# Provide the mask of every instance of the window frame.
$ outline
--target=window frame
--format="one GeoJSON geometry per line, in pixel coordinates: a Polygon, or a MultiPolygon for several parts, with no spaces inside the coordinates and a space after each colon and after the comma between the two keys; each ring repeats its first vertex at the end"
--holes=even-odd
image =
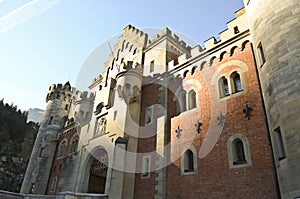
{"type": "Polygon", "coordinates": [[[151,172],[151,155],[145,155],[147,156],[143,156],[142,159],[142,167],[141,178],[144,179],[150,178],[151,172]]]}
{"type": "Polygon", "coordinates": [[[51,184],[50,188],[50,192],[55,192],[56,191],[57,181],[58,180],[57,177],[54,177],[51,184]]]}
{"type": "Polygon", "coordinates": [[[150,63],[150,73],[154,72],[155,66],[155,62],[154,61],[156,60],[152,60],[150,63]]]}
{"type": "Polygon", "coordinates": [[[191,109],[197,108],[197,94],[195,90],[193,89],[191,89],[188,93],[188,110],[193,110],[191,109]]]}
{"type": "Polygon", "coordinates": [[[153,109],[154,111],[153,105],[146,107],[145,110],[145,125],[149,125],[153,123],[153,109]],[[150,110],[151,111],[149,117],[150,117],[150,121],[148,122],[147,123],[148,110],[150,110]]]}
{"type": "Polygon", "coordinates": [[[68,144],[68,140],[66,138],[62,140],[59,145],[57,155],[57,159],[63,158],[65,154],[66,149],[68,144]],[[60,154],[61,152],[61,147],[64,142],[65,144],[65,146],[63,150],[62,154],[60,154]]]}
{"type": "Polygon", "coordinates": [[[229,166],[230,169],[236,168],[247,167],[252,165],[251,154],[250,149],[250,145],[248,140],[246,136],[242,134],[234,134],[228,139],[227,146],[227,150],[229,166]],[[238,139],[242,141],[243,145],[245,161],[244,163],[235,164],[235,158],[233,152],[234,154],[235,150],[233,146],[233,142],[237,139],[238,139]]]}
{"type": "Polygon", "coordinates": [[[69,154],[71,154],[75,153],[79,143],[79,137],[76,133],[72,138],[70,144],[69,154]],[[74,147],[73,141],[74,141],[77,140],[76,144],[75,145],[74,147]]]}
{"type": "Polygon", "coordinates": [[[187,175],[194,174],[198,173],[197,158],[197,152],[195,148],[196,147],[191,146],[185,150],[184,151],[184,152],[181,157],[181,174],[183,175],[187,175]],[[193,170],[187,170],[186,163],[186,154],[189,150],[192,154],[193,160],[192,165],[193,163],[193,170]]]}
{"type": "Polygon", "coordinates": [[[228,78],[224,76],[223,76],[219,78],[218,82],[219,88],[219,92],[220,98],[224,98],[230,96],[230,86],[228,80],[228,78]],[[225,85],[227,85],[227,91],[226,93],[225,85]],[[227,84],[224,84],[224,82],[226,79],[227,84]]]}
{"type": "Polygon", "coordinates": [[[264,51],[264,49],[261,42],[260,42],[257,47],[259,55],[260,65],[261,68],[265,63],[266,61],[266,55],[264,51]]]}
{"type": "Polygon", "coordinates": [[[236,71],[235,71],[231,73],[230,76],[231,86],[232,90],[232,94],[239,93],[237,92],[242,92],[243,90],[243,86],[241,77],[240,73],[239,73],[236,71]],[[238,87],[236,83],[236,81],[237,77],[238,77],[240,84],[240,88],[238,91],[237,87],[238,87]]]}
{"type": "Polygon", "coordinates": [[[286,159],[286,148],[284,142],[284,141],[280,127],[276,127],[278,128],[274,129],[273,134],[273,138],[276,157],[276,158],[279,162],[285,159],[286,159]]]}

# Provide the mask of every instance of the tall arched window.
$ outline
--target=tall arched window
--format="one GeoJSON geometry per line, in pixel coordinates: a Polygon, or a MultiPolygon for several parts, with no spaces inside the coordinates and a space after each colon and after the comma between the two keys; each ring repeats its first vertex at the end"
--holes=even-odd
{"type": "Polygon", "coordinates": [[[65,149],[67,145],[67,141],[65,140],[63,140],[59,146],[58,153],[57,157],[60,158],[64,156],[65,149]]]}
{"type": "Polygon", "coordinates": [[[232,89],[233,89],[233,93],[239,92],[242,91],[242,86],[240,76],[237,72],[233,72],[235,73],[232,73],[230,77],[231,81],[232,89]]]}
{"type": "Polygon", "coordinates": [[[245,164],[247,162],[245,158],[245,154],[244,145],[242,140],[238,138],[237,138],[232,142],[233,164],[236,165],[241,164],[245,164]]]}
{"type": "Polygon", "coordinates": [[[188,103],[189,110],[197,107],[196,102],[197,101],[196,98],[196,92],[193,90],[191,90],[188,94],[188,101],[189,105],[188,103]]]}
{"type": "Polygon", "coordinates": [[[219,81],[220,95],[220,97],[225,97],[229,95],[230,94],[229,91],[229,87],[227,79],[225,77],[221,77],[219,81]]]}
{"type": "Polygon", "coordinates": [[[72,153],[76,152],[77,147],[78,145],[78,141],[79,139],[77,135],[75,135],[72,139],[70,149],[70,153],[72,153]]]}
{"type": "Polygon", "coordinates": [[[193,152],[189,149],[184,153],[184,172],[194,172],[194,159],[193,155],[194,156],[193,152]]]}

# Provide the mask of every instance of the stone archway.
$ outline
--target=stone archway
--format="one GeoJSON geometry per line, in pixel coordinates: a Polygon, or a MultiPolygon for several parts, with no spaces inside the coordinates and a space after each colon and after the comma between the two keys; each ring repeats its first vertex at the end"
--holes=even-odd
{"type": "Polygon", "coordinates": [[[88,189],[88,193],[105,193],[105,189],[106,181],[108,166],[108,157],[107,152],[103,149],[102,148],[99,152],[99,156],[98,154],[97,157],[93,157],[91,166],[89,172],[89,178],[88,189]]]}

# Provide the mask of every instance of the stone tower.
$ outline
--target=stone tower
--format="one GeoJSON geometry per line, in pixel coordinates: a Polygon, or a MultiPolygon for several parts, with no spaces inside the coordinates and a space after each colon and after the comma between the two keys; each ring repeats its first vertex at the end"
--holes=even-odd
{"type": "Polygon", "coordinates": [[[57,145],[57,139],[58,131],[64,127],[65,122],[68,115],[71,103],[71,98],[73,91],[69,82],[63,85],[61,84],[56,85],[54,84],[49,88],[46,100],[47,105],[33,149],[28,165],[27,171],[22,184],[21,193],[45,194],[46,192],[48,181],[50,174],[51,167],[55,153],[57,145]]]}
{"type": "Polygon", "coordinates": [[[256,0],[244,0],[248,20],[251,34],[254,51],[256,57],[258,74],[260,79],[269,128],[274,153],[275,165],[277,173],[280,191],[282,198],[293,198],[300,197],[300,171],[299,167],[300,163],[300,113],[300,87],[299,83],[300,73],[300,4],[299,0],[274,0],[270,1],[256,0]]]}

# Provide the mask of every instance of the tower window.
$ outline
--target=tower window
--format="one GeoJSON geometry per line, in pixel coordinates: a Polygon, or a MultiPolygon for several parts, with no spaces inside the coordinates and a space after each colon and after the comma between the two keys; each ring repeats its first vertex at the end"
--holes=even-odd
{"type": "Polygon", "coordinates": [[[180,112],[182,112],[186,111],[186,92],[184,91],[182,92],[181,92],[179,100],[180,110],[180,112]]]}
{"type": "Polygon", "coordinates": [[[65,140],[63,141],[62,141],[60,145],[58,150],[58,154],[57,157],[60,158],[64,156],[65,149],[67,145],[67,141],[65,140]]]}
{"type": "Polygon", "coordinates": [[[70,153],[72,153],[76,152],[76,151],[78,144],[78,136],[76,135],[72,140],[70,148],[70,153]]]}
{"type": "Polygon", "coordinates": [[[56,177],[52,180],[51,187],[50,191],[53,192],[55,191],[57,182],[57,177],[56,177]]]}
{"type": "Polygon", "coordinates": [[[145,120],[145,124],[151,124],[152,123],[153,113],[153,106],[148,107],[146,109],[145,120]]]}
{"type": "Polygon", "coordinates": [[[236,93],[242,91],[242,87],[240,75],[236,72],[235,72],[230,75],[232,76],[230,76],[233,93],[236,93]]]}
{"type": "Polygon", "coordinates": [[[232,147],[233,151],[232,149],[233,157],[233,164],[236,165],[240,164],[244,164],[246,163],[245,154],[244,145],[242,140],[238,138],[236,138],[232,143],[232,147]]]}
{"type": "Polygon", "coordinates": [[[29,193],[31,194],[35,193],[35,183],[32,183],[31,186],[29,193]]]}
{"type": "Polygon", "coordinates": [[[46,152],[44,147],[42,148],[41,149],[39,156],[39,157],[43,157],[45,155],[45,151],[46,152]]]}
{"type": "Polygon", "coordinates": [[[234,28],[234,32],[235,34],[239,33],[239,31],[238,26],[235,26],[234,28]]]}
{"type": "Polygon", "coordinates": [[[236,134],[232,136],[231,136],[228,141],[227,144],[228,153],[229,167],[232,168],[238,168],[252,165],[250,149],[249,144],[249,142],[246,136],[241,134],[236,134]]]}
{"type": "Polygon", "coordinates": [[[48,125],[51,125],[53,121],[53,116],[51,116],[49,120],[48,125]]]}
{"type": "Polygon", "coordinates": [[[194,172],[194,159],[193,155],[194,156],[193,152],[189,149],[184,153],[184,172],[194,172]]]}
{"type": "Polygon", "coordinates": [[[266,60],[263,47],[261,43],[258,45],[258,48],[260,56],[261,66],[266,62],[266,60]]]}
{"type": "Polygon", "coordinates": [[[195,174],[197,171],[197,152],[195,148],[196,147],[190,146],[184,153],[181,158],[181,174],[184,175],[195,174]]]}
{"type": "Polygon", "coordinates": [[[279,161],[285,158],[286,158],[286,154],[285,150],[282,136],[281,132],[280,127],[279,127],[274,130],[274,143],[277,157],[279,161]]]}
{"type": "Polygon", "coordinates": [[[150,72],[153,72],[154,70],[154,60],[150,62],[150,72]]]}
{"type": "Polygon", "coordinates": [[[196,97],[196,92],[193,90],[191,90],[188,95],[188,99],[189,105],[188,103],[189,109],[190,110],[194,108],[196,108],[197,104],[196,106],[196,100],[197,102],[196,97]]]}
{"type": "Polygon", "coordinates": [[[227,79],[225,77],[221,77],[223,78],[220,78],[219,82],[220,96],[221,98],[224,97],[231,95],[229,93],[229,87],[227,79]]]}
{"type": "Polygon", "coordinates": [[[151,160],[151,156],[144,156],[142,162],[142,178],[146,178],[150,177],[150,170],[151,160]]]}

